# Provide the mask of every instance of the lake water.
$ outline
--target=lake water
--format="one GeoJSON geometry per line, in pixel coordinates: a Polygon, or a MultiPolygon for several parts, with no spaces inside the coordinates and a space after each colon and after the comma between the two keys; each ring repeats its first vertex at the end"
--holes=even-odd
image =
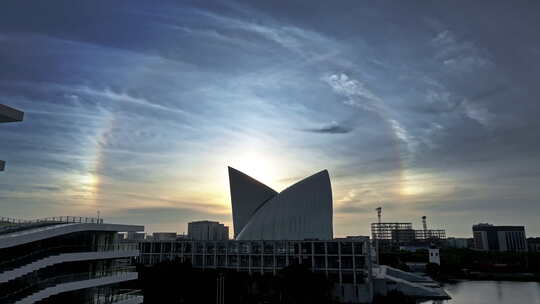
{"type": "Polygon", "coordinates": [[[444,285],[445,290],[449,293],[452,298],[451,300],[434,302],[430,303],[457,304],[534,304],[540,304],[540,283],[533,282],[485,281],[465,281],[458,283],[444,285]]]}

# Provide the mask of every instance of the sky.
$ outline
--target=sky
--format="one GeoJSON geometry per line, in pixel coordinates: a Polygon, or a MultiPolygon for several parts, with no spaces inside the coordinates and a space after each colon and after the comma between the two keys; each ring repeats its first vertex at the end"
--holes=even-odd
{"type": "Polygon", "coordinates": [[[536,1],[164,1],[35,1],[3,0],[0,12],[0,102],[26,112],[23,123],[0,124],[0,158],[7,161],[6,170],[0,174],[0,215],[28,219],[62,215],[95,216],[98,210],[105,221],[145,225],[147,232],[168,231],[186,232],[188,221],[209,219],[232,225],[227,166],[231,166],[280,191],[303,178],[327,168],[330,173],[334,204],[334,235],[370,235],[370,223],[377,221],[375,207],[383,206],[382,221],[412,222],[418,228],[424,214],[431,229],[446,229],[448,236],[471,237],[471,225],[482,222],[504,225],[525,225],[527,236],[540,235],[540,87],[538,83],[540,71],[540,3],[536,1]]]}

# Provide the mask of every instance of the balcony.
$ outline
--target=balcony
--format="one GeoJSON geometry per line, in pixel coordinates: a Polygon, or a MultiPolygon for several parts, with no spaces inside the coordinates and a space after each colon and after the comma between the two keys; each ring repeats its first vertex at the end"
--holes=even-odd
{"type": "Polygon", "coordinates": [[[26,255],[0,263],[0,284],[4,283],[45,267],[61,263],[90,260],[113,259],[120,258],[137,257],[139,254],[136,243],[116,243],[109,244],[95,248],[91,248],[87,246],[63,246],[48,248],[30,253],[26,255]]]}
{"type": "Polygon", "coordinates": [[[25,286],[0,297],[0,303],[31,304],[51,296],[65,292],[118,283],[137,279],[139,277],[134,266],[112,269],[106,272],[94,273],[81,273],[65,275],[44,279],[25,286]]]}

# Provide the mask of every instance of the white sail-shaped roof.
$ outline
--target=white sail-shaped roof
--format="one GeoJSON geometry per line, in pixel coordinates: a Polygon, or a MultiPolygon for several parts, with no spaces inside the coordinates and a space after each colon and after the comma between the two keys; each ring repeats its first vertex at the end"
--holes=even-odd
{"type": "Polygon", "coordinates": [[[231,167],[228,167],[229,178],[233,219],[234,232],[235,238],[244,227],[256,210],[265,202],[278,194],[278,193],[269,187],[245,174],[231,167]]]}
{"type": "MultiPolygon", "coordinates": [[[[292,240],[315,239],[327,240],[333,238],[332,205],[332,197],[331,186],[328,171],[324,170],[293,185],[281,192],[264,201],[246,203],[242,205],[258,206],[237,234],[235,225],[235,235],[237,240],[292,240]]],[[[233,196],[233,219],[234,221],[235,207],[233,196]]],[[[232,190],[235,186],[231,185],[231,194],[239,189],[232,190]]],[[[240,212],[247,215],[248,211],[240,212]]]]}

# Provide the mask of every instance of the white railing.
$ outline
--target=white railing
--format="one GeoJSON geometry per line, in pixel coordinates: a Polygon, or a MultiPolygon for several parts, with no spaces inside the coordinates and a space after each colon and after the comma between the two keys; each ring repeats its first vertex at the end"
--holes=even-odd
{"type": "Polygon", "coordinates": [[[15,224],[23,224],[42,223],[46,223],[50,222],[55,223],[88,223],[103,224],[103,218],[86,217],[72,216],[56,216],[54,217],[49,217],[30,220],[19,219],[7,217],[0,217],[0,223],[15,224]]]}

